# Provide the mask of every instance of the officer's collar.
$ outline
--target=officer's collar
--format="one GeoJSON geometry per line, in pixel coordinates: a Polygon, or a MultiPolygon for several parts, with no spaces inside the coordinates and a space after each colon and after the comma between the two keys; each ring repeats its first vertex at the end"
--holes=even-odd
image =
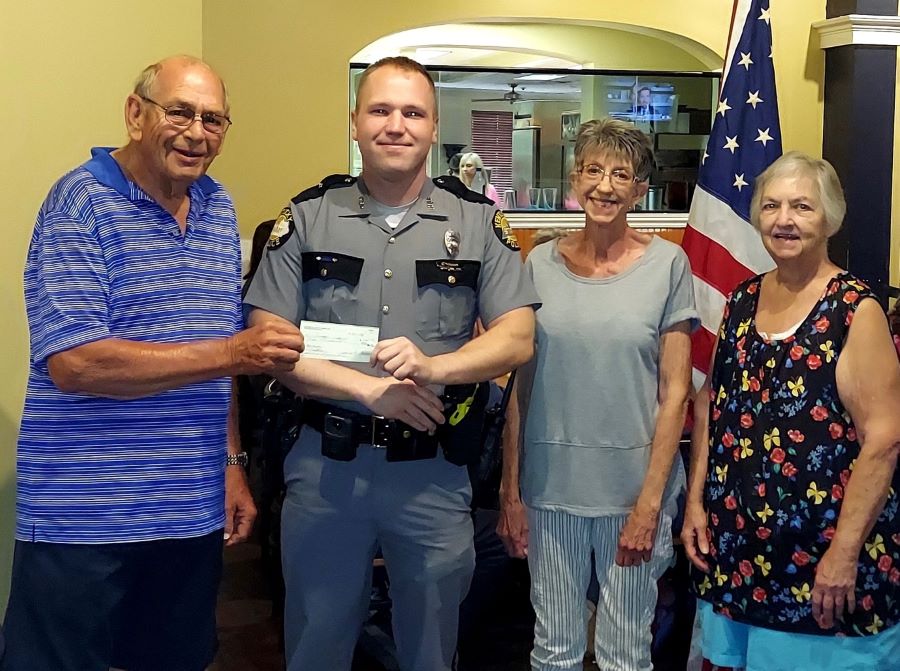
{"type": "Polygon", "coordinates": [[[447,210],[444,206],[445,200],[442,198],[438,198],[435,192],[436,187],[432,180],[427,179],[424,184],[418,199],[414,205],[420,217],[427,219],[434,219],[445,220],[449,218],[447,210]]]}
{"type": "MultiPolygon", "coordinates": [[[[449,218],[442,198],[435,198],[435,185],[430,179],[426,179],[417,198],[410,206],[410,213],[414,213],[419,218],[445,220],[449,218]]],[[[361,175],[356,184],[358,192],[350,196],[356,199],[357,203],[349,203],[350,211],[346,216],[356,216],[364,218],[372,214],[371,197],[361,175]]]]}

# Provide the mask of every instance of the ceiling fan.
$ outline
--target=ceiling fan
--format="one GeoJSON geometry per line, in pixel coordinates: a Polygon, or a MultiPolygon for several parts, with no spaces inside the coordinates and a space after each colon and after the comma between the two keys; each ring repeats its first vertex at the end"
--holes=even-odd
{"type": "Polygon", "coordinates": [[[490,98],[472,99],[472,102],[507,102],[512,105],[518,102],[548,102],[562,100],[559,98],[537,98],[525,97],[523,94],[524,88],[519,89],[519,84],[513,82],[508,83],[510,91],[503,93],[501,97],[490,98]]]}

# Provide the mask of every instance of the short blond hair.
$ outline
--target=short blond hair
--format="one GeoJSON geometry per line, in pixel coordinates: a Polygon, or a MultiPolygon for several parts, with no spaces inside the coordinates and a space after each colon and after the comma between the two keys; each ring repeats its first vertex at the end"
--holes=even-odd
{"type": "Polygon", "coordinates": [[[651,140],[646,134],[629,122],[608,118],[587,121],[580,126],[576,139],[574,152],[576,173],[582,168],[585,155],[590,152],[598,151],[620,156],[630,162],[638,181],[645,181],[649,179],[654,166],[654,158],[651,140]]]}

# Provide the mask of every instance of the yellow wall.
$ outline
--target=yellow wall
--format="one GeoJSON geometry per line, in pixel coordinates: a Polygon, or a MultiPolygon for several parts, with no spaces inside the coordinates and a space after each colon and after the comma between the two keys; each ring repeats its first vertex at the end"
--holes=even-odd
{"type": "MultiPolygon", "coordinates": [[[[541,21],[608,22],[649,27],[692,40],[720,54],[724,53],[732,3],[721,0],[674,0],[620,3],[573,0],[563,3],[549,3],[544,0],[496,0],[488,5],[472,0],[442,3],[423,3],[419,0],[393,0],[390,12],[381,4],[362,0],[325,3],[223,0],[204,4],[204,54],[220,67],[233,93],[235,123],[217,168],[235,197],[243,231],[248,232],[262,219],[271,218],[287,199],[329,173],[348,171],[348,63],[355,53],[378,38],[415,27],[501,17],[519,18],[528,24],[541,21]]],[[[824,58],[817,48],[810,46],[810,23],[825,18],[825,0],[773,0],[775,58],[785,147],[821,154],[821,135],[821,87],[824,58]]]]}
{"type": "Polygon", "coordinates": [[[14,451],[27,371],[28,345],[22,293],[22,268],[36,213],[51,183],[64,172],[87,159],[91,145],[118,145],[124,141],[123,102],[137,73],[146,65],[172,53],[202,53],[202,0],[157,0],[154,4],[89,0],[32,3],[0,0],[0,119],[0,219],[3,223],[4,244],[0,246],[0,310],[5,317],[0,339],[0,549],[0,613],[6,604],[14,522],[14,451]]]}

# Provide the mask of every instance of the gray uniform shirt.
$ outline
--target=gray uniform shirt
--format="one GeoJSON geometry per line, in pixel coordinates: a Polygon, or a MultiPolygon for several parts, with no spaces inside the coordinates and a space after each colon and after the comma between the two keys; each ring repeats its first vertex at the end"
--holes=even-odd
{"type": "MultiPolygon", "coordinates": [[[[245,303],[278,315],[296,324],[304,319],[335,323],[378,326],[380,340],[406,336],[429,357],[455,351],[472,338],[476,316],[487,324],[512,309],[539,305],[539,299],[513,242],[503,216],[494,205],[473,193],[464,198],[440,186],[458,189],[462,185],[455,178],[441,177],[428,181],[395,230],[373,211],[373,203],[360,179],[335,176],[295,197],[278,219],[271,240],[245,298],[245,303]]],[[[343,363],[369,375],[381,375],[367,364],[343,363]]],[[[369,412],[360,405],[348,402],[339,405],[361,412],[369,412]]]]}
{"type": "MultiPolygon", "coordinates": [[[[521,486],[525,503],[531,507],[588,516],[628,514],[635,503],[646,473],[657,414],[660,338],[663,331],[685,319],[697,324],[690,270],[686,256],[679,246],[655,236],[641,257],[623,272],[611,278],[591,279],[577,276],[567,269],[555,241],[537,246],[526,261],[543,304],[537,315],[535,375],[526,422],[521,486]]],[[[663,499],[668,503],[684,484],[684,470],[678,457],[663,499]]]]}

